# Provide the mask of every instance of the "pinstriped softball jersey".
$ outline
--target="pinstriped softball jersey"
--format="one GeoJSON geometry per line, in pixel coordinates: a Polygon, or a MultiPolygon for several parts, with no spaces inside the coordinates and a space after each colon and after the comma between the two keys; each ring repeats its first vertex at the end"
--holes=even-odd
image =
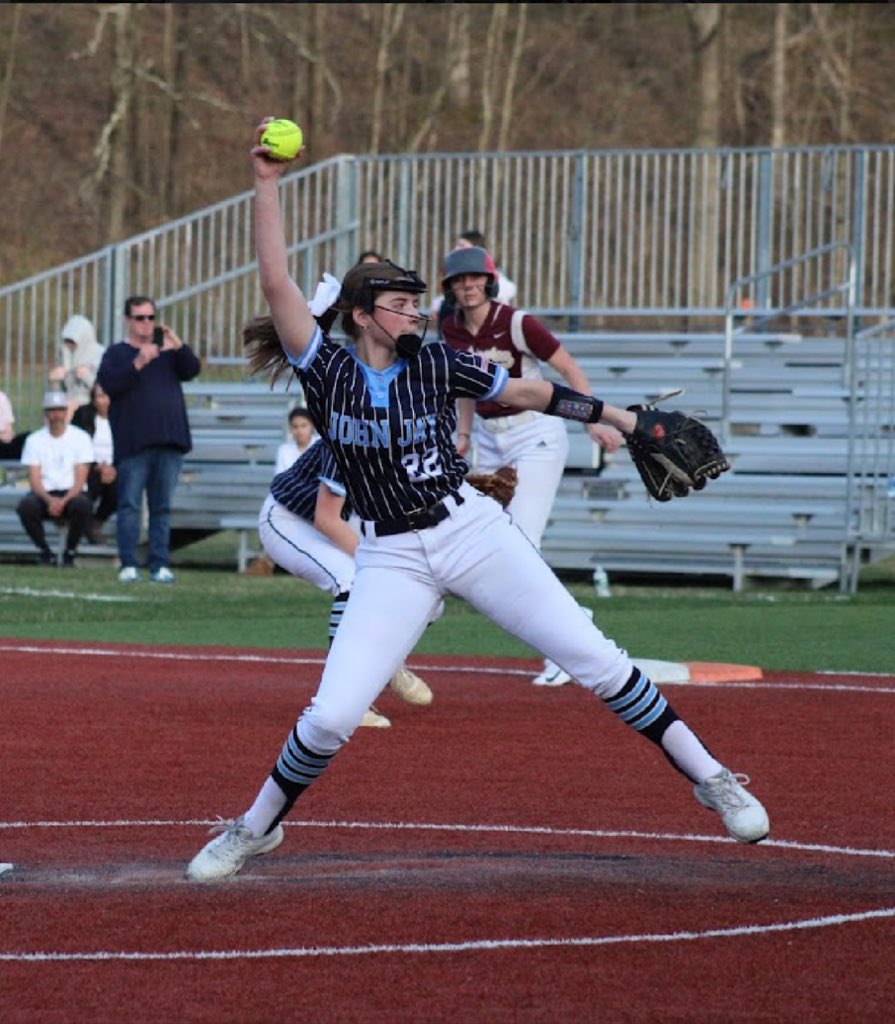
{"type": "Polygon", "coordinates": [[[345,489],[332,453],[325,443],[318,439],[286,470],[274,477],[270,489],[271,496],[282,506],[290,512],[313,524],[319,485],[322,481],[334,494],[345,496],[345,489]]]}
{"type": "Polygon", "coordinates": [[[455,398],[491,399],[501,393],[508,378],[507,371],[471,353],[455,353],[440,341],[424,345],[418,356],[410,360],[399,358],[384,371],[376,371],[357,360],[351,346],[341,347],[317,328],[300,360],[291,359],[303,384],[307,406],[317,431],[330,445],[354,510],[364,520],[380,521],[404,516],[411,511],[432,506],[460,487],[469,467],[456,450],[451,440],[456,424],[455,398]]]}

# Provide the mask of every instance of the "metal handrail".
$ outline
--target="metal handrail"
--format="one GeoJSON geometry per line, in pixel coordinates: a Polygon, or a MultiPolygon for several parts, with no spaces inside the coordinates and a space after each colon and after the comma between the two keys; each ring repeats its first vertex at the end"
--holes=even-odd
{"type": "Polygon", "coordinates": [[[730,433],[730,413],[734,337],[747,333],[751,334],[778,317],[796,314],[816,303],[835,295],[845,294],[846,330],[846,373],[852,354],[855,304],[855,269],[854,248],[851,242],[834,241],[773,265],[760,271],[739,277],[730,282],[725,291],[724,318],[724,339],[720,435],[722,442],[728,442],[730,433]],[[804,296],[799,301],[782,306],[776,306],[767,313],[757,312],[751,307],[744,309],[741,304],[741,294],[746,288],[807,263],[840,251],[848,255],[848,271],[844,280],[828,288],[804,296]],[[758,317],[758,324],[753,323],[735,328],[734,321],[736,317],[747,317],[753,321],[758,317]]]}

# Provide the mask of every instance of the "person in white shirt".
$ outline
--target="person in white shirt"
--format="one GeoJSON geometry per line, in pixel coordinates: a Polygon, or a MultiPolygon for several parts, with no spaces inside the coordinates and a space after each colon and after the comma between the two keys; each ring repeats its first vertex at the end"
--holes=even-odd
{"type": "Polygon", "coordinates": [[[285,471],[318,439],[312,422],[306,409],[299,407],[294,407],[290,412],[288,418],[288,427],[291,438],[280,445],[278,449],[276,458],[275,475],[285,471]]]}
{"type": "Polygon", "coordinates": [[[87,533],[92,543],[100,545],[107,543],[102,527],[117,508],[117,471],[114,464],[114,452],[111,426],[108,418],[110,398],[97,380],[91,389],[89,402],[77,408],[72,418],[72,424],[86,431],[93,438],[94,462],[88,474],[87,487],[92,506],[92,514],[87,533]]]}
{"type": "Polygon", "coordinates": [[[6,394],[0,391],[0,459],[16,461],[20,460],[27,433],[14,434],[14,426],[15,418],[11,404],[6,394]]]}
{"type": "Polygon", "coordinates": [[[81,429],[67,424],[68,398],[64,392],[47,392],[43,402],[46,425],[27,436],[21,458],[22,464],[28,467],[30,491],[19,503],[17,511],[23,527],[38,549],[38,565],[56,565],[57,561],[46,540],[44,519],[67,520],[68,529],[62,563],[66,567],[73,567],[78,544],[86,529],[91,511],[91,504],[85,489],[90,466],[94,460],[93,444],[89,435],[81,429]]]}

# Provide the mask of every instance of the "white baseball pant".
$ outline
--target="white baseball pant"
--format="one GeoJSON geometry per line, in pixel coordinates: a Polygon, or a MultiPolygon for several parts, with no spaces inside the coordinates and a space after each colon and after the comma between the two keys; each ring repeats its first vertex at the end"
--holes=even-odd
{"type": "Polygon", "coordinates": [[[297,724],[301,743],[321,754],[333,754],[347,741],[365,713],[417,642],[447,593],[464,599],[511,634],[553,659],[580,683],[601,698],[611,697],[625,684],[634,669],[630,657],[589,620],[528,539],[494,500],[464,484],[459,491],[465,501],[459,505],[450,497],[445,500],[452,513],[435,527],[379,538],[366,529],[356,554],[357,571],[343,618],[329,652],[319,689],[297,724]]]}
{"type": "Polygon", "coordinates": [[[560,419],[533,412],[523,413],[486,420],[475,416],[474,427],[476,448],[475,469],[479,472],[492,472],[504,465],[516,467],[518,483],[508,510],[515,522],[536,548],[540,549],[543,532],[549,519],[568,456],[569,442],[565,423],[560,419]]]}
{"type": "Polygon", "coordinates": [[[291,574],[310,583],[335,596],[351,589],[355,573],[355,560],[307,521],[291,512],[268,495],[259,515],[259,536],[265,551],[273,561],[291,574]]]}

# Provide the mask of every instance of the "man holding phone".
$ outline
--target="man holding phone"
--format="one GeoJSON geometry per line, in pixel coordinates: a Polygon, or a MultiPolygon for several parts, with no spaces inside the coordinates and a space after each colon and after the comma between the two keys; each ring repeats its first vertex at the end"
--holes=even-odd
{"type": "Polygon", "coordinates": [[[148,509],[149,579],[154,582],[173,583],[175,578],[170,568],[170,503],[179,476],[184,453],[191,450],[191,438],[182,382],[195,378],[202,368],[199,359],[169,326],[157,322],[155,301],[142,295],[126,298],[124,312],[127,338],[107,348],[96,378],[111,399],[109,414],[118,479],[117,537],[120,565],[119,580],[126,583],[138,581],[137,551],[140,535],[142,500],[145,491],[148,509]]]}

